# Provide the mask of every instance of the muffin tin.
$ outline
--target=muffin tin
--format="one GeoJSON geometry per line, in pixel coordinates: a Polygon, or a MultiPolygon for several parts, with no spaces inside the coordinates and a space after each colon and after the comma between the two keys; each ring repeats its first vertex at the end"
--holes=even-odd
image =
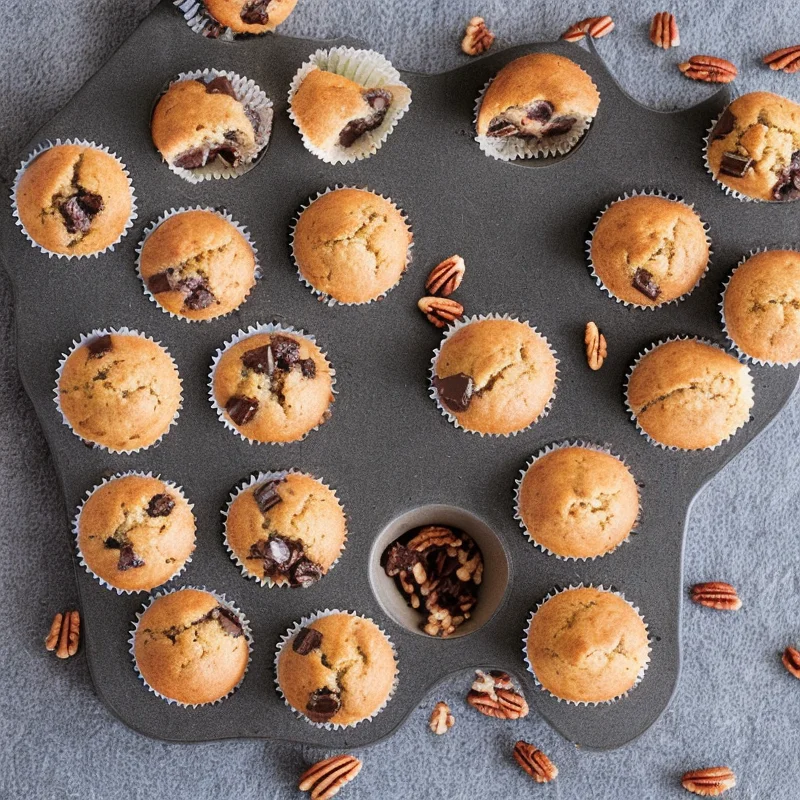
{"type": "Polygon", "coordinates": [[[8,204],[0,222],[2,257],[15,289],[19,370],[46,435],[65,495],[65,531],[75,552],[68,522],[86,491],[112,472],[148,469],[183,486],[198,518],[198,548],[187,571],[169,585],[201,585],[226,594],[253,622],[253,661],[241,689],[220,705],[190,710],[167,705],[141,687],[128,654],[128,632],[147,595],[118,596],[101,586],[75,561],[89,665],[98,694],[124,722],[144,734],[176,742],[254,736],[344,749],[371,744],[393,732],[435,684],[454,672],[485,666],[507,669],[520,679],[534,713],[513,727],[520,736],[537,725],[536,712],[569,739],[587,748],[619,747],[647,729],[664,711],[676,686],[680,663],[681,556],[687,511],[700,488],[769,424],[796,388],[798,370],[752,366],[757,389],[753,419],[731,441],[710,452],[666,452],[648,443],[624,412],[623,385],[629,366],[646,345],[674,334],[694,334],[724,343],[718,312],[720,288],[729,271],[751,248],[783,242],[795,223],[798,206],[743,203],[725,195],[703,170],[702,141],[708,125],[730,99],[726,88],[695,108],[670,115],[646,109],[624,94],[596,55],[564,42],[527,45],[492,54],[443,75],[403,74],[413,93],[412,107],[376,156],[355,164],[328,166],[305,150],[286,110],[286,93],[295,70],[323,43],[272,36],[225,43],[193,34],[169,0],[164,1],[113,57],[20,153],[20,159],[45,138],[83,137],[117,151],[130,171],[138,199],[139,219],[115,250],[96,259],[60,261],[34,249],[15,225],[8,204]],[[458,296],[469,314],[508,313],[532,321],[559,353],[561,378],[552,412],[532,428],[512,438],[483,438],[453,428],[428,396],[427,369],[441,335],[416,308],[429,268],[454,252],[466,258],[467,274],[458,296]],[[179,422],[156,448],[128,456],[87,449],[63,424],[53,401],[56,366],[74,338],[96,327],[131,326],[163,342],[179,364],[186,398],[179,422]],[[569,707],[536,688],[524,665],[521,642],[528,613],[552,589],[582,582],[615,587],[642,610],[652,637],[651,663],[642,684],[620,702],[598,707],[569,707]],[[259,322],[279,322],[314,334],[338,373],[332,418],[302,442],[281,447],[248,444],[221,425],[207,399],[208,368],[215,350],[238,330],[259,322]],[[589,562],[560,561],[528,543],[514,518],[514,481],[530,457],[545,446],[568,438],[610,444],[643,484],[640,532],[611,555],[589,562]],[[293,467],[313,473],[335,488],[349,516],[349,545],[335,571],[307,590],[271,590],[244,579],[224,548],[222,510],[232,489],[253,472],[293,467]],[[324,607],[350,609],[371,617],[389,633],[399,653],[400,681],[396,696],[373,721],[340,733],[312,727],[287,710],[273,687],[273,656],[281,634],[298,619],[324,607]],[[587,269],[583,244],[597,212],[623,192],[650,188],[675,193],[694,203],[710,227],[715,262],[698,288],[684,302],[651,312],[624,308],[597,288],[587,269]],[[289,254],[289,226],[306,198],[337,183],[363,185],[390,196],[408,215],[416,235],[412,268],[385,300],[366,307],[326,307],[298,279],[289,254]],[[239,311],[225,318],[192,325],[171,318],[147,299],[135,270],[136,246],[146,226],[168,208],[199,204],[225,208],[253,234],[264,276],[239,311]],[[271,143],[253,170],[237,179],[191,185],[169,171],[152,147],[147,124],[154,99],[172,75],[206,67],[229,69],[255,80],[273,100],[276,113],[271,143]],[[512,58],[533,51],[561,52],[588,70],[602,95],[599,113],[581,144],[565,157],[504,163],[485,156],[472,138],[473,101],[489,77],[512,58]],[[416,621],[379,569],[381,549],[404,530],[433,520],[463,527],[481,544],[486,563],[485,608],[451,640],[434,640],[415,630],[416,621]],[[583,349],[583,327],[594,319],[608,339],[609,357],[597,374],[587,369],[583,349]]]}

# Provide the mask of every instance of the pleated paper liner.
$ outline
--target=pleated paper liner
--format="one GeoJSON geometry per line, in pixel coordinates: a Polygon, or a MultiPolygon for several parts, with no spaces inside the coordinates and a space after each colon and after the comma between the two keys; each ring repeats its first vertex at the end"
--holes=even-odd
{"type": "MultiPolygon", "coordinates": [[[[177,424],[183,404],[183,397],[182,390],[177,410],[172,420],[164,432],[152,443],[135,449],[114,449],[100,443],[87,440],[75,431],[63,411],[60,400],[59,385],[64,367],[68,359],[73,353],[90,340],[107,335],[132,336],[143,338],[157,345],[168,357],[177,372],[177,365],[170,353],[161,343],[156,341],[151,337],[134,329],[130,329],[124,326],[119,328],[111,328],[95,329],[80,336],[78,340],[73,340],[71,347],[66,354],[62,353],[57,370],[56,384],[54,390],[54,401],[62,418],[63,423],[82,441],[110,453],[129,454],[136,453],[157,446],[173,426],[177,424]]],[[[182,380],[178,372],[180,384],[182,380]]]]}
{"type": "Polygon", "coordinates": [[[137,218],[137,211],[136,198],[130,175],[126,166],[118,156],[106,147],[86,140],[69,138],[64,140],[58,139],[54,141],[47,140],[38,145],[20,165],[16,173],[11,192],[12,213],[16,224],[21,230],[32,246],[36,248],[49,257],[64,258],[68,260],[87,258],[96,258],[105,253],[114,251],[116,246],[128,232],[137,218]],[[130,194],[131,210],[129,218],[118,238],[99,251],[80,255],[60,253],[48,250],[33,239],[20,219],[17,198],[17,194],[22,176],[27,167],[40,155],[54,147],[63,145],[73,145],[90,148],[105,153],[115,159],[124,173],[127,181],[130,194]]]}
{"type": "MultiPolygon", "coordinates": [[[[275,31],[271,30],[260,33],[238,32],[216,20],[206,8],[203,0],[173,0],[173,4],[181,13],[190,29],[194,32],[207,38],[226,42],[262,36],[275,31]]],[[[289,12],[276,26],[282,24],[294,9],[294,5],[289,12]]]]}

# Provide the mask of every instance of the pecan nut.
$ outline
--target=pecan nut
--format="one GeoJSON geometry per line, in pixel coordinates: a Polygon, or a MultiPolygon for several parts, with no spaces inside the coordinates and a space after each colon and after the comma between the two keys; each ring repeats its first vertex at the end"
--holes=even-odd
{"type": "Polygon", "coordinates": [[[437,735],[442,735],[448,731],[455,723],[455,719],[448,705],[444,702],[437,702],[429,718],[429,726],[432,732],[437,735]]]}
{"type": "Polygon", "coordinates": [[[418,301],[418,307],[426,316],[428,320],[438,328],[443,328],[455,321],[463,316],[464,310],[463,306],[456,301],[442,297],[424,297],[418,301]]]}
{"type": "Polygon", "coordinates": [[[55,651],[58,658],[65,659],[75,655],[78,651],[80,639],[80,616],[77,610],[57,613],[54,617],[47,637],[45,641],[45,646],[48,651],[55,651]]]}
{"type": "Polygon", "coordinates": [[[780,70],[786,73],[793,73],[800,70],[800,44],[772,51],[763,57],[763,63],[768,65],[771,70],[780,70]]]}
{"type": "Polygon", "coordinates": [[[683,788],[692,793],[702,796],[718,796],[736,785],[736,776],[728,767],[712,767],[688,772],[683,775],[681,781],[683,788]]]}
{"type": "Polygon", "coordinates": [[[495,718],[512,720],[524,717],[529,713],[529,707],[523,695],[516,691],[510,678],[506,673],[497,671],[488,672],[476,671],[477,678],[467,695],[467,702],[482,714],[495,718]]]}
{"type": "Polygon", "coordinates": [[[461,284],[465,273],[465,262],[459,255],[453,255],[432,269],[426,281],[425,288],[430,295],[435,295],[446,297],[456,291],[461,284]]]}
{"type": "Polygon", "coordinates": [[[443,526],[431,525],[422,528],[408,543],[407,547],[412,550],[421,551],[434,547],[457,547],[462,544],[461,539],[450,528],[443,526]]]}
{"type": "Polygon", "coordinates": [[[529,743],[521,740],[516,742],[513,752],[513,756],[522,769],[538,783],[549,783],[558,776],[558,769],[544,753],[529,743]]]}
{"type": "Polygon", "coordinates": [[[614,29],[615,25],[611,17],[607,15],[603,16],[591,17],[584,19],[574,24],[563,33],[561,38],[570,42],[576,42],[581,40],[587,35],[595,39],[601,38],[609,33],[614,29]]]}
{"type": "Polygon", "coordinates": [[[800,651],[791,646],[787,646],[782,656],[782,662],[787,671],[796,678],[800,679],[800,651]]]}
{"type": "Polygon", "coordinates": [[[301,775],[298,784],[298,790],[311,792],[311,800],[328,800],[338,793],[341,788],[355,778],[362,768],[362,761],[351,755],[343,754],[317,762],[301,775]]]}
{"type": "Polygon", "coordinates": [[[718,610],[735,611],[741,608],[742,603],[734,586],[723,582],[708,582],[694,585],[691,589],[691,599],[701,605],[718,610]]]}
{"type": "Polygon", "coordinates": [[[688,78],[700,81],[718,83],[728,83],[734,80],[738,73],[736,66],[728,60],[712,56],[702,55],[691,56],[688,61],[678,64],[679,70],[688,78]]]}
{"type": "Polygon", "coordinates": [[[651,42],[657,46],[666,50],[680,45],[680,38],[676,20],[674,14],[667,12],[660,12],[655,14],[651,23],[649,34],[651,42]]]}
{"type": "Polygon", "coordinates": [[[590,369],[596,371],[601,368],[607,355],[607,343],[605,337],[599,330],[595,322],[591,321],[586,324],[584,339],[587,362],[590,369]]]}
{"type": "Polygon", "coordinates": [[[488,28],[485,21],[482,17],[477,16],[470,19],[467,25],[464,37],[461,43],[461,48],[464,53],[470,56],[477,56],[487,51],[491,46],[495,40],[495,36],[488,28]]]}

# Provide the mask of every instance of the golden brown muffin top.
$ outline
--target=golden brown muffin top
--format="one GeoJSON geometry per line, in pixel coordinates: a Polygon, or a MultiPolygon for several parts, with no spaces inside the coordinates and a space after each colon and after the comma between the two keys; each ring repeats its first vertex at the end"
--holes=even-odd
{"type": "Polygon", "coordinates": [[[297,4],[297,0],[204,0],[204,5],[209,14],[216,20],[236,33],[259,34],[272,31],[289,16],[297,4]]]}

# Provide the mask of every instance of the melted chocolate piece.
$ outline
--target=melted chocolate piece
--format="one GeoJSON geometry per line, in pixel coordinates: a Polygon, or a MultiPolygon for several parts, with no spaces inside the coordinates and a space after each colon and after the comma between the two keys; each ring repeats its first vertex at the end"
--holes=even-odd
{"type": "Polygon", "coordinates": [[[499,138],[504,138],[518,134],[518,129],[515,125],[504,118],[500,117],[495,117],[490,123],[486,135],[499,138]]]}
{"type": "Polygon", "coordinates": [[[255,349],[247,351],[241,358],[243,366],[259,374],[273,375],[275,367],[275,360],[272,349],[270,345],[266,345],[255,349]]]}
{"type": "Polygon", "coordinates": [[[384,558],[384,569],[388,577],[395,577],[401,571],[410,571],[415,564],[422,561],[421,554],[395,541],[386,552],[384,558]]]}
{"type": "Polygon", "coordinates": [[[254,499],[262,513],[265,514],[272,508],[279,503],[281,499],[277,491],[277,487],[282,481],[282,479],[269,481],[257,487],[253,494],[254,499]]]}
{"type": "Polygon", "coordinates": [[[215,303],[216,299],[214,295],[209,289],[207,284],[204,279],[195,277],[182,280],[178,285],[186,293],[183,305],[190,310],[201,310],[206,308],[215,303]]]}
{"type": "Polygon", "coordinates": [[[288,372],[300,358],[300,353],[299,344],[293,339],[289,337],[281,335],[272,335],[270,345],[277,367],[288,372]]]}
{"type": "Polygon", "coordinates": [[[642,268],[637,268],[632,282],[632,286],[652,300],[654,300],[660,295],[660,289],[654,280],[652,275],[649,271],[642,268]]]}
{"type": "Polygon", "coordinates": [[[213,148],[209,153],[209,160],[218,156],[231,166],[236,166],[240,161],[240,154],[238,149],[234,147],[218,146],[220,147],[213,148]]]}
{"type": "Polygon", "coordinates": [[[224,94],[236,99],[238,99],[232,83],[228,77],[224,75],[221,75],[209,80],[205,83],[206,92],[210,94],[224,94]]]}
{"type": "Polygon", "coordinates": [[[377,112],[381,112],[385,113],[389,107],[393,98],[392,94],[386,90],[382,89],[370,89],[365,92],[363,96],[368,105],[377,112]]]}
{"type": "Polygon", "coordinates": [[[553,105],[549,102],[545,100],[538,100],[531,104],[526,110],[526,116],[530,119],[542,123],[547,122],[552,116],[554,109],[553,105]]]}
{"type": "Polygon", "coordinates": [[[117,567],[118,571],[122,571],[143,566],[145,562],[135,554],[132,544],[127,543],[120,546],[120,552],[117,567]]]}
{"type": "Polygon", "coordinates": [[[299,363],[303,377],[313,379],[316,374],[316,364],[312,358],[299,360],[299,363]]]}
{"type": "Polygon", "coordinates": [[[79,189],[78,193],[61,204],[60,209],[61,213],[64,218],[67,231],[72,234],[79,233],[85,234],[89,231],[92,220],[104,207],[104,202],[102,196],[79,189]]]}
{"type": "Polygon", "coordinates": [[[203,166],[206,162],[206,153],[205,149],[201,147],[192,148],[180,154],[174,159],[173,164],[176,167],[189,170],[203,166]]]}
{"type": "Polygon", "coordinates": [[[168,268],[168,270],[158,273],[148,278],[147,283],[149,291],[153,294],[157,294],[173,290],[174,288],[172,280],[172,270],[168,268]]]}
{"type": "Polygon", "coordinates": [[[259,405],[258,400],[246,397],[236,396],[232,396],[228,401],[225,408],[228,414],[236,425],[240,426],[244,425],[254,417],[258,409],[259,405]]]}
{"type": "Polygon", "coordinates": [[[241,622],[237,615],[231,610],[223,606],[219,606],[211,611],[208,615],[210,619],[216,619],[220,624],[224,632],[234,638],[237,638],[243,635],[243,627],[241,622]]]}
{"type": "Polygon", "coordinates": [[[80,190],[77,199],[79,205],[88,216],[94,217],[104,209],[104,201],[101,195],[88,192],[84,190],[80,190]]]}
{"type": "Polygon", "coordinates": [[[735,177],[743,177],[753,164],[753,159],[730,152],[725,152],[722,157],[720,164],[720,173],[735,177]]]}
{"type": "Polygon", "coordinates": [[[784,201],[797,199],[800,195],[800,151],[794,151],[790,164],[782,170],[778,181],[773,189],[773,199],[780,201],[784,201]]]}
{"type": "Polygon", "coordinates": [[[442,404],[449,410],[453,412],[461,412],[467,410],[470,404],[473,388],[473,380],[471,376],[462,373],[458,373],[447,377],[441,378],[435,375],[433,382],[442,404]]]}
{"type": "Polygon", "coordinates": [[[573,127],[576,121],[575,117],[564,116],[556,118],[542,129],[541,133],[542,137],[560,135],[568,133],[573,127]]]}
{"type": "Polygon", "coordinates": [[[241,8],[240,17],[245,24],[262,25],[267,24],[269,19],[268,8],[270,0],[254,0],[241,8]]]}
{"type": "Polygon", "coordinates": [[[306,708],[306,716],[314,722],[326,722],[332,718],[339,710],[341,706],[341,700],[339,694],[326,688],[322,688],[314,691],[310,694],[306,708]]]}
{"type": "Polygon", "coordinates": [[[380,126],[392,101],[392,94],[382,89],[370,89],[363,94],[364,99],[370,107],[374,109],[374,113],[368,117],[351,120],[339,133],[339,144],[343,147],[347,148],[353,145],[356,140],[366,133],[380,126]]]}
{"type": "Polygon", "coordinates": [[[169,494],[164,493],[160,493],[153,496],[150,501],[145,512],[152,518],[169,516],[175,507],[175,502],[169,494]]]}
{"type": "Polygon", "coordinates": [[[301,558],[296,564],[289,575],[289,582],[291,587],[306,587],[311,585],[317,581],[322,577],[322,570],[319,565],[306,558],[301,558]]]}
{"type": "Polygon", "coordinates": [[[244,112],[251,124],[254,132],[254,136],[258,137],[262,124],[262,118],[256,110],[248,106],[244,106],[244,112]]]}
{"type": "Polygon", "coordinates": [[[723,138],[729,134],[734,129],[735,121],[735,117],[728,107],[725,110],[718,120],[711,132],[711,141],[723,138]]]}
{"type": "Polygon", "coordinates": [[[115,549],[119,550],[122,546],[120,542],[112,536],[106,538],[104,542],[104,546],[109,549],[115,549]]]}
{"type": "Polygon", "coordinates": [[[105,334],[89,341],[86,345],[90,358],[101,358],[112,349],[112,342],[110,334],[105,334]]]}
{"type": "Polygon", "coordinates": [[[301,655],[307,655],[311,652],[319,647],[323,638],[322,633],[315,629],[309,627],[305,627],[298,632],[293,640],[292,647],[293,651],[301,655]]]}

